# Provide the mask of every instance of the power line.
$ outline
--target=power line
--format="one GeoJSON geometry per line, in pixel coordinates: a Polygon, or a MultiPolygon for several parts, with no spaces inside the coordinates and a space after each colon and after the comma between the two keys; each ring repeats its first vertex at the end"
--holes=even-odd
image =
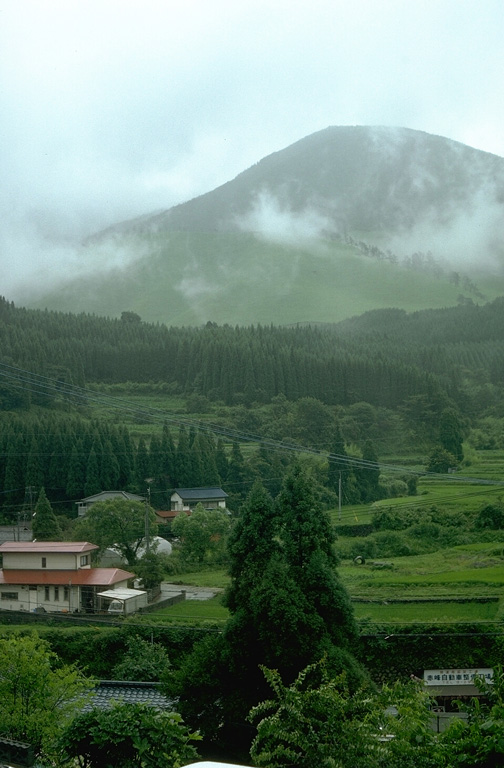
{"type": "Polygon", "coordinates": [[[250,443],[258,443],[267,450],[311,455],[318,456],[323,455],[330,464],[346,465],[349,471],[355,468],[386,471],[390,473],[410,474],[420,477],[431,477],[439,480],[493,486],[504,486],[504,481],[462,476],[454,476],[410,469],[378,461],[374,462],[353,456],[323,452],[314,448],[283,441],[276,441],[262,435],[234,430],[212,423],[179,416],[158,408],[133,406],[126,400],[55,380],[19,367],[0,362],[0,375],[12,382],[11,386],[26,391],[35,390],[51,396],[62,395],[71,399],[103,405],[138,416],[153,422],[171,423],[182,427],[190,427],[239,442],[250,443]]]}

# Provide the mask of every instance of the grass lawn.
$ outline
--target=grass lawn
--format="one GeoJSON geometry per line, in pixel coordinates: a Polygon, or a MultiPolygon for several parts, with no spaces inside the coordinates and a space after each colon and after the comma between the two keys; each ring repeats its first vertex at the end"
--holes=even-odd
{"type": "Polygon", "coordinates": [[[229,583],[229,577],[226,569],[210,568],[209,569],[183,572],[175,576],[167,577],[165,580],[173,584],[195,586],[210,588],[225,588],[229,583]]]}
{"type": "Polygon", "coordinates": [[[208,600],[187,600],[145,615],[148,621],[153,620],[157,622],[169,622],[195,624],[223,624],[227,619],[229,615],[228,611],[222,604],[220,596],[217,596],[208,600]]]}
{"type": "Polygon", "coordinates": [[[357,619],[368,619],[374,623],[396,623],[405,624],[422,622],[439,624],[448,623],[466,622],[470,623],[496,621],[499,610],[499,602],[481,603],[431,602],[433,603],[354,603],[354,611],[357,619]]]}

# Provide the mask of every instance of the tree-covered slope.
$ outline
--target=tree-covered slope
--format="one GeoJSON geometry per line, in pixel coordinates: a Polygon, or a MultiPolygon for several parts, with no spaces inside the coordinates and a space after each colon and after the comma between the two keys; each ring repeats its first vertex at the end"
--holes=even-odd
{"type": "Polygon", "coordinates": [[[17,367],[70,384],[164,381],[179,393],[195,393],[230,404],[236,402],[268,402],[279,393],[292,400],[312,396],[330,405],[366,402],[395,409],[408,398],[420,394],[444,400],[459,400],[464,386],[470,381],[502,388],[504,345],[502,298],[482,306],[469,304],[444,310],[432,310],[408,314],[395,309],[370,313],[337,325],[283,327],[265,326],[234,327],[209,323],[201,328],[161,326],[147,323],[128,313],[121,320],[18,308],[3,299],[0,304],[0,341],[2,352],[2,408],[20,407],[33,396],[37,402],[45,402],[44,388],[31,382],[19,388],[18,373],[8,367],[17,367]]]}

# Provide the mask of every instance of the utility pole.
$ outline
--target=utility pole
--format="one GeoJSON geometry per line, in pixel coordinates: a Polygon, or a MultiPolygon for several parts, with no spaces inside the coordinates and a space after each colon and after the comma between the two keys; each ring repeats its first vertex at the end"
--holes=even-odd
{"type": "Polygon", "coordinates": [[[342,482],[341,471],[339,471],[338,490],[338,519],[341,520],[342,498],[342,482]]]}
{"type": "Polygon", "coordinates": [[[150,496],[151,490],[150,485],[153,480],[151,478],[146,479],[147,487],[147,495],[145,501],[145,553],[149,555],[150,549],[150,523],[149,519],[150,505],[150,496]]]}

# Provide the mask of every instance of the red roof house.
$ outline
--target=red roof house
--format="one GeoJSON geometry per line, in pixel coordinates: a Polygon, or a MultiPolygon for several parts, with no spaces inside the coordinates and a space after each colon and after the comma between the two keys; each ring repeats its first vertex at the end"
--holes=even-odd
{"type": "Polygon", "coordinates": [[[95,545],[88,542],[35,542],[7,541],[0,545],[3,566],[0,572],[0,610],[14,610],[62,612],[92,612],[97,609],[99,602],[98,593],[104,589],[126,588],[129,580],[134,578],[134,574],[119,568],[91,568],[91,553],[99,548],[95,545]]]}

